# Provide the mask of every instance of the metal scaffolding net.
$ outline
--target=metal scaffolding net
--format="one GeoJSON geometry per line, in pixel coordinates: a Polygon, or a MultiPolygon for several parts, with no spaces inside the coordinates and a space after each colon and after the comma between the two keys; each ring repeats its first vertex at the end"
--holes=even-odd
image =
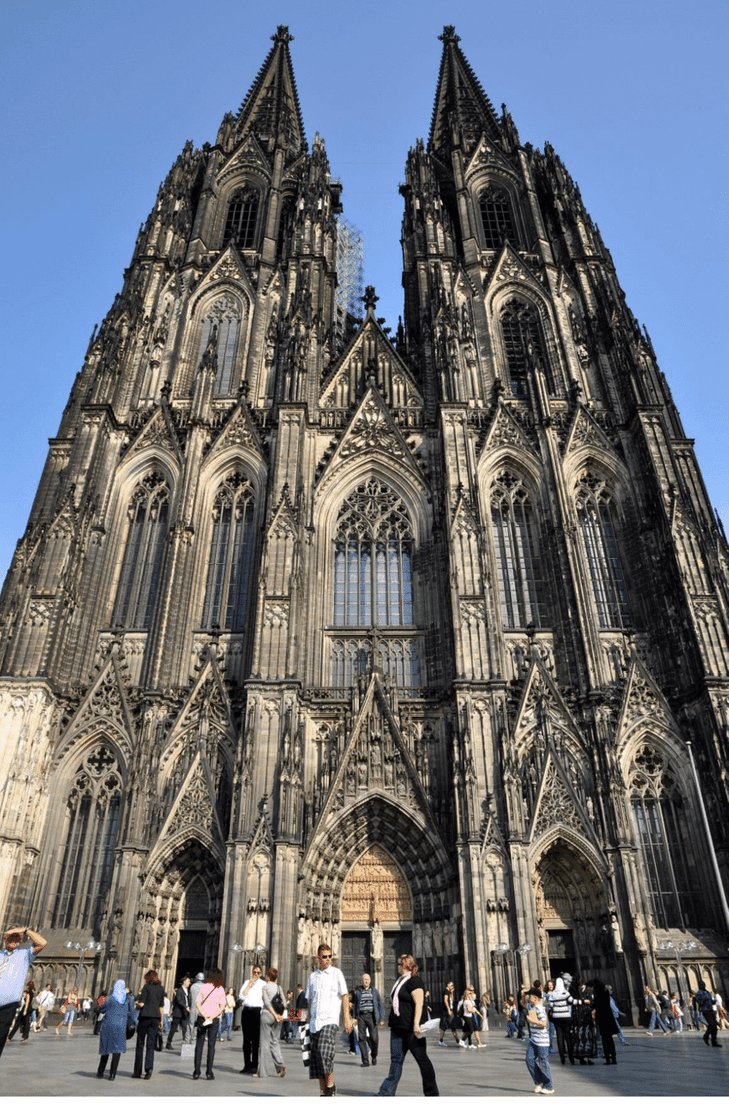
{"type": "Polygon", "coordinates": [[[337,221],[337,264],[338,284],[336,298],[339,306],[345,314],[354,319],[361,317],[362,311],[362,297],[364,288],[363,277],[363,240],[361,232],[346,219],[338,216],[337,221]]]}

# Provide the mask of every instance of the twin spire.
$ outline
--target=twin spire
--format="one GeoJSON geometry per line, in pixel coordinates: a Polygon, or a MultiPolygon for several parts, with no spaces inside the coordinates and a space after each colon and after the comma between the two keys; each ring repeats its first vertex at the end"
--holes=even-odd
{"type": "MultiPolygon", "coordinates": [[[[455,128],[467,143],[475,143],[483,133],[495,141],[502,135],[499,120],[489,99],[459,46],[460,39],[453,25],[446,25],[438,38],[444,43],[429,137],[429,148],[437,153],[448,148],[455,128]]],[[[282,138],[290,150],[297,152],[307,146],[289,48],[293,38],[287,25],[279,25],[271,37],[273,44],[238,113],[236,125],[238,134],[251,130],[260,139],[273,143],[282,138]]]]}

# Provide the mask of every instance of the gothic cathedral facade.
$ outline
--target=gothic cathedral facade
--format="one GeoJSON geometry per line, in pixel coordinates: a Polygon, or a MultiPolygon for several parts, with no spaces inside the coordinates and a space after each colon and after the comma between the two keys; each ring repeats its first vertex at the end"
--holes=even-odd
{"type": "Polygon", "coordinates": [[[83,961],[82,984],[91,989],[123,975],[133,987],[152,966],[170,990],[182,971],[219,964],[234,984],[252,957],[276,964],[285,982],[304,981],[319,940],[329,941],[352,983],[364,967],[385,987],[398,949],[412,947],[434,992],[449,978],[503,996],[522,980],[566,970],[609,979],[624,1006],[633,1007],[646,980],[671,988],[727,983],[729,616],[727,546],[650,342],[627,307],[608,251],[556,151],[522,144],[507,110],[497,116],[450,27],[445,28],[430,136],[409,151],[402,189],[404,316],[391,338],[367,287],[359,320],[348,314],[337,283],[340,194],[319,135],[306,144],[286,28],[281,26],[240,110],[224,118],[214,144],[182,150],[140,232],[122,290],[92,341],[74,385],[0,600],[0,917],[42,929],[50,941],[41,966],[56,984],[75,975],[79,943],[101,942],[83,961]]]}

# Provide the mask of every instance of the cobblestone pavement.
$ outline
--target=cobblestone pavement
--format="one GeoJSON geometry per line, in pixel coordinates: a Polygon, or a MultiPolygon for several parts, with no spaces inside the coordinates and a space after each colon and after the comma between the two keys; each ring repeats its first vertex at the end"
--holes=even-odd
{"type": "MultiPolygon", "coordinates": [[[[0,1091],[4,1097],[92,1097],[102,1100],[137,1097],[222,1097],[242,1100],[247,1097],[297,1097],[301,1103],[318,1097],[318,1085],[309,1080],[297,1045],[281,1045],[287,1068],[286,1078],[254,1078],[238,1073],[242,1065],[240,1034],[230,1043],[217,1044],[214,1081],[192,1081],[192,1062],[180,1059],[179,1047],[156,1054],[153,1076],[149,1081],[132,1079],[134,1041],[121,1061],[115,1082],[97,1079],[98,1043],[89,1026],[81,1023],[70,1038],[51,1029],[22,1042],[18,1035],[6,1047],[0,1061],[0,1091]]],[[[591,1066],[561,1066],[558,1054],[551,1058],[556,1098],[603,1097],[721,1097],[729,1094],[729,1031],[719,1032],[722,1049],[707,1048],[697,1032],[648,1037],[643,1030],[626,1030],[629,1046],[617,1045],[618,1066],[605,1066],[600,1058],[591,1066]]],[[[524,1060],[526,1043],[506,1038],[500,1030],[485,1032],[486,1049],[468,1051],[455,1045],[451,1037],[446,1049],[429,1040],[428,1047],[442,1096],[502,1097],[519,1103],[531,1098],[537,1099],[524,1060]]],[[[381,1052],[377,1068],[363,1068],[358,1057],[348,1053],[340,1042],[335,1065],[337,1098],[365,1098],[375,1094],[388,1069],[389,1033],[381,1029],[381,1052]]],[[[397,1097],[421,1097],[421,1084],[415,1060],[407,1056],[397,1097]]]]}

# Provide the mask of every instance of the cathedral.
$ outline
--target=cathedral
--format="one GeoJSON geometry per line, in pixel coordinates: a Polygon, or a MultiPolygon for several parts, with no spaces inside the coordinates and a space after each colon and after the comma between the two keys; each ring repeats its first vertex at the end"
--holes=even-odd
{"type": "Polygon", "coordinates": [[[78,372],[0,599],[0,919],[41,930],[50,944],[35,966],[36,980],[95,992],[122,975],[133,988],[154,967],[169,992],[183,973],[218,965],[235,985],[254,961],[275,965],[287,986],[306,979],[318,942],[327,940],[352,986],[366,969],[382,991],[395,976],[395,954],[412,949],[434,995],[450,979],[503,998],[523,981],[568,972],[609,981],[622,1008],[635,1017],[645,982],[685,993],[699,983],[729,987],[729,550],[649,338],[627,306],[608,250],[557,152],[523,143],[506,108],[496,113],[451,27],[445,27],[429,137],[407,152],[402,192],[403,316],[391,330],[378,315],[373,286],[354,304],[346,275],[341,194],[319,134],[307,143],[286,27],[281,25],[239,111],[225,115],[214,142],[182,149],[141,229],[121,288],[78,372]]]}

